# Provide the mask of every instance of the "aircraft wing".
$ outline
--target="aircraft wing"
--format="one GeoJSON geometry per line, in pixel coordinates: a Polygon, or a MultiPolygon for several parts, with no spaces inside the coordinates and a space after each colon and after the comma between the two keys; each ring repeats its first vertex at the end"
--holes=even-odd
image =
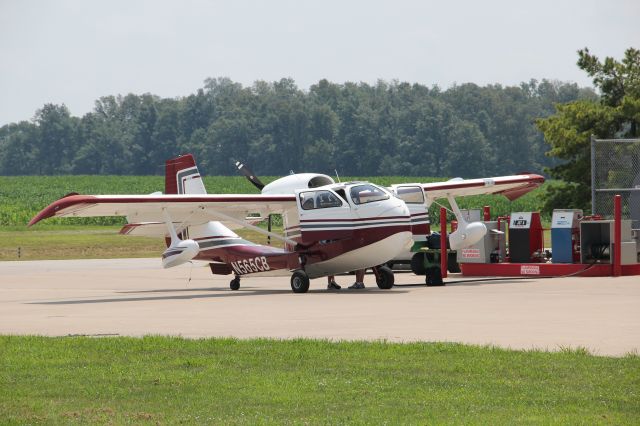
{"type": "MultiPolygon", "coordinates": [[[[147,237],[163,237],[168,236],[168,233],[166,223],[162,222],[145,222],[137,223],[130,222],[122,227],[119,233],[123,235],[147,237]]],[[[258,217],[252,216],[250,217],[246,217],[243,222],[225,223],[226,228],[233,230],[245,227],[247,223],[254,226],[266,220],[263,216],[258,217]]],[[[178,222],[174,221],[173,224],[175,229],[178,234],[182,232],[186,227],[194,223],[190,223],[178,222]]]]}
{"type": "Polygon", "coordinates": [[[213,220],[236,225],[245,222],[248,215],[257,213],[263,216],[273,213],[281,213],[289,207],[294,207],[296,202],[295,195],[258,195],[236,194],[212,195],[71,195],[55,201],[40,212],[30,221],[28,227],[44,219],[52,217],[126,216],[130,223],[164,222],[163,209],[166,209],[174,223],[179,223],[185,226],[203,223],[213,220]]]}
{"type": "Polygon", "coordinates": [[[536,174],[525,174],[523,175],[517,175],[475,179],[464,179],[458,178],[443,182],[426,183],[421,185],[430,205],[436,199],[450,196],[464,196],[488,194],[501,194],[512,201],[540,186],[545,181],[544,177],[536,174]]]}

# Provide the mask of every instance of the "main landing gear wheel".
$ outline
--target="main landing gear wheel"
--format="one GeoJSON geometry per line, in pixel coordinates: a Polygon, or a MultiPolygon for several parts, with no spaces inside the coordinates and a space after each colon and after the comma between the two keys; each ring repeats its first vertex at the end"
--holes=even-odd
{"type": "Polygon", "coordinates": [[[234,290],[238,290],[240,287],[240,278],[241,277],[237,276],[232,280],[230,282],[230,289],[236,291],[234,290]]]}
{"type": "Polygon", "coordinates": [[[427,286],[444,286],[445,284],[442,279],[441,270],[439,267],[432,267],[426,269],[426,277],[425,281],[427,286]]]}
{"type": "Polygon", "coordinates": [[[293,273],[291,279],[291,288],[294,293],[305,293],[308,291],[310,282],[308,275],[303,270],[298,270],[293,273]]]}
{"type": "Polygon", "coordinates": [[[425,252],[417,252],[412,256],[410,264],[412,272],[416,275],[425,275],[426,270],[425,265],[425,252]]]}
{"type": "Polygon", "coordinates": [[[394,274],[392,270],[387,266],[381,266],[376,268],[375,274],[376,276],[376,283],[380,289],[391,289],[394,284],[394,274]]]}

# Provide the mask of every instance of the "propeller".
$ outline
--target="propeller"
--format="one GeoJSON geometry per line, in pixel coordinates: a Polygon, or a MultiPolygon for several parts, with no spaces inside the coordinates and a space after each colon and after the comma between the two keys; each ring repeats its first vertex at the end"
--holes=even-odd
{"type": "Polygon", "coordinates": [[[238,170],[259,190],[262,190],[265,186],[260,180],[253,172],[248,166],[236,160],[235,164],[238,170]]]}
{"type": "MultiPolygon", "coordinates": [[[[237,168],[257,189],[261,191],[265,186],[260,180],[246,164],[239,162],[241,161],[236,161],[235,164],[237,168]]],[[[268,231],[271,232],[272,230],[272,216],[270,213],[268,216],[268,231]]],[[[268,244],[271,245],[271,236],[268,234],[267,239],[268,244]]]]}

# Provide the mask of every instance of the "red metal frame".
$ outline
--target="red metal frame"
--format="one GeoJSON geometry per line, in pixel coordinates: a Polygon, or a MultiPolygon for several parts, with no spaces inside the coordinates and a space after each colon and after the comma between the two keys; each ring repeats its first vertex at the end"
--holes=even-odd
{"type": "MultiPolygon", "coordinates": [[[[558,277],[570,275],[574,276],[603,277],[612,275],[612,265],[608,263],[591,265],[581,264],[526,263],[508,263],[492,263],[488,264],[480,263],[468,263],[460,264],[462,274],[466,276],[473,276],[486,277],[490,276],[505,277],[531,276],[534,277],[558,277]]],[[[640,264],[633,264],[629,265],[621,265],[620,274],[622,276],[640,275],[640,264]]]]}
{"type": "Polygon", "coordinates": [[[486,223],[487,222],[491,220],[490,207],[491,206],[484,206],[483,209],[483,219],[486,223]]]}

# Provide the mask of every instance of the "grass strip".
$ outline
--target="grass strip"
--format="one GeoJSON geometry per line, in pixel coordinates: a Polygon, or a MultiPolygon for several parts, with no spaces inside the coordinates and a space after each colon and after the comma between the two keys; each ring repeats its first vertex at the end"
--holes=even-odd
{"type": "MultiPolygon", "coordinates": [[[[130,258],[160,257],[166,248],[164,238],[143,237],[119,235],[120,226],[51,225],[40,229],[17,227],[0,227],[0,261],[27,260],[38,260],[130,258]]],[[[267,237],[263,234],[250,230],[241,229],[236,232],[244,238],[257,243],[267,244],[267,237]]],[[[281,228],[275,228],[275,232],[281,232],[281,228]]],[[[277,240],[273,243],[280,245],[277,240]]]]}
{"type": "Polygon", "coordinates": [[[0,336],[0,418],[3,424],[47,423],[114,424],[203,424],[431,424],[435,423],[474,424],[638,424],[640,420],[640,357],[633,355],[620,358],[595,357],[583,350],[558,352],[518,351],[444,343],[333,342],[301,339],[288,341],[270,340],[203,339],[197,340],[167,337],[124,338],[0,336]]]}

